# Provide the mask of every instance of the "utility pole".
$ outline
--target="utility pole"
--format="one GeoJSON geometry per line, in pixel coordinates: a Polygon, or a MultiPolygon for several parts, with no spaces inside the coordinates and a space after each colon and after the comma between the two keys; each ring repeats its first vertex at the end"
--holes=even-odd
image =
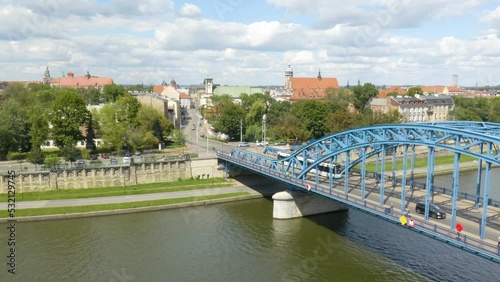
{"type": "Polygon", "coordinates": [[[242,119],[240,119],[240,143],[243,142],[242,137],[242,119]]]}

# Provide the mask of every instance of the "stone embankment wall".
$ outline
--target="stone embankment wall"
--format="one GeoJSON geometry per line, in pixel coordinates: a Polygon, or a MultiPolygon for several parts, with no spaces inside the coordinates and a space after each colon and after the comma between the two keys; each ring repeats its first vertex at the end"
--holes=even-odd
{"type": "MultiPolygon", "coordinates": [[[[218,162],[217,158],[211,158],[209,159],[179,160],[150,163],[140,163],[127,165],[93,168],[77,168],[64,170],[32,172],[28,173],[20,173],[16,171],[15,181],[16,193],[30,192],[54,190],[75,189],[120,186],[176,181],[180,179],[224,177],[223,171],[217,169],[218,162]]],[[[0,193],[7,193],[8,185],[9,175],[5,174],[0,179],[0,193]]]]}

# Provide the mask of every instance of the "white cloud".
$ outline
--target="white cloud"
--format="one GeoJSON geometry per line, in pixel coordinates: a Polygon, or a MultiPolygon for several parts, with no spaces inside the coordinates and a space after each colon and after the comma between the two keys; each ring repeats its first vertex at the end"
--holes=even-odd
{"type": "Polygon", "coordinates": [[[196,18],[200,16],[201,14],[201,9],[197,6],[193,4],[187,3],[185,3],[181,8],[179,12],[179,15],[183,17],[192,18],[196,18]]]}
{"type": "Polygon", "coordinates": [[[479,81],[500,85],[500,80],[490,75],[500,67],[500,8],[490,9],[481,5],[482,1],[468,0],[457,3],[450,0],[425,0],[335,1],[318,0],[312,6],[309,0],[268,0],[269,4],[292,13],[312,16],[302,21],[279,22],[273,16],[261,15],[261,10],[253,12],[259,15],[259,20],[251,20],[252,11],[245,11],[246,21],[224,21],[215,15],[202,15],[200,7],[187,3],[177,9],[171,0],[151,0],[147,1],[113,0],[108,1],[86,0],[75,2],[67,0],[27,1],[0,0],[0,80],[40,80],[47,64],[55,77],[70,70],[81,75],[88,70],[91,74],[113,77],[117,83],[157,83],[174,78],[181,84],[200,83],[208,73],[215,78],[215,83],[246,85],[282,84],[286,63],[291,63],[298,76],[316,76],[319,68],[324,76],[336,76],[342,86],[349,80],[352,85],[358,80],[380,84],[449,84],[451,74],[459,74],[461,82],[472,85],[479,81]],[[484,30],[477,29],[473,36],[463,36],[460,29],[450,30],[449,34],[429,37],[425,34],[445,20],[473,16],[484,30]],[[403,31],[420,31],[427,24],[428,29],[406,35],[403,31]]]}

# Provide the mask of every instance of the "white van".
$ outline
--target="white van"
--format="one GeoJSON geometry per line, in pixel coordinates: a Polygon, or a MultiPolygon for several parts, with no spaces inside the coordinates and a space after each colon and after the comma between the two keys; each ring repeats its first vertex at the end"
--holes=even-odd
{"type": "Polygon", "coordinates": [[[123,157],[123,163],[126,164],[130,164],[131,162],[131,157],[123,157]]]}

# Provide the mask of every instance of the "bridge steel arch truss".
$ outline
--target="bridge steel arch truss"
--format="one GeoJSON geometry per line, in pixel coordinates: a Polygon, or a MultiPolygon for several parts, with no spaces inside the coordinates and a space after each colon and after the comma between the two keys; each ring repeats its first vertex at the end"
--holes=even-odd
{"type": "MultiPolygon", "coordinates": [[[[415,164],[416,147],[426,147],[428,160],[426,183],[425,210],[425,220],[429,219],[429,209],[433,193],[435,160],[436,151],[447,151],[454,154],[453,173],[451,228],[453,229],[456,223],[460,161],[462,155],[467,155],[477,159],[478,167],[477,187],[475,198],[476,209],[482,204],[482,212],[480,224],[480,239],[485,238],[490,189],[490,181],[491,167],[500,165],[500,124],[492,123],[456,121],[452,122],[396,124],[368,126],[340,132],[319,139],[291,153],[289,157],[281,159],[237,149],[233,149],[231,153],[232,158],[265,168],[277,175],[304,180],[314,174],[313,178],[318,186],[320,175],[319,164],[326,164],[331,167],[333,163],[341,164],[344,181],[344,192],[348,194],[349,177],[351,170],[356,166],[360,165],[361,180],[361,199],[365,198],[366,160],[376,156],[376,171],[375,176],[385,180],[386,160],[392,157],[392,182],[395,178],[397,151],[399,151],[403,163],[401,185],[402,189],[400,210],[404,210],[406,201],[405,197],[408,181],[412,189],[415,164]],[[481,183],[484,173],[484,184],[481,183]],[[483,189],[481,198],[481,184],[483,189]]],[[[380,181],[380,205],[384,204],[384,181],[380,181]]],[[[335,180],[330,170],[328,182],[331,190],[335,180]]],[[[276,155],[277,149],[269,149],[270,154],[276,155]]]]}

